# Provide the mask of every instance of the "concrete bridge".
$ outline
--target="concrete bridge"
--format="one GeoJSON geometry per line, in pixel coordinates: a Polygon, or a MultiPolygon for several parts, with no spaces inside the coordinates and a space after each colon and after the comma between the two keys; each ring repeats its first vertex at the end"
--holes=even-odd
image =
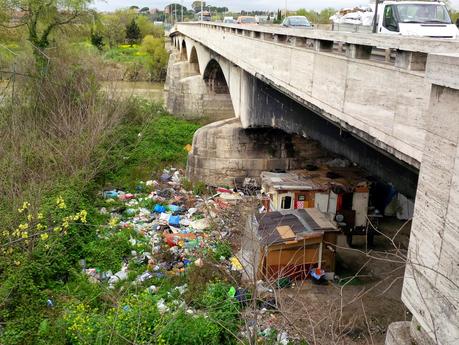
{"type": "Polygon", "coordinates": [[[173,48],[168,76],[168,107],[172,112],[188,117],[204,113],[212,120],[229,119],[206,126],[196,134],[188,170],[191,177],[221,184],[225,176],[235,177],[242,172],[255,175],[261,170],[296,167],[309,158],[320,157],[320,148],[312,144],[318,142],[326,149],[354,161],[375,175],[393,183],[402,192],[416,199],[416,203],[402,299],[414,316],[410,332],[406,324],[394,325],[388,332],[388,344],[408,344],[402,336],[413,337],[422,344],[433,343],[445,345],[459,344],[459,259],[456,254],[459,240],[459,42],[365,34],[352,34],[312,30],[297,30],[256,26],[242,26],[207,23],[181,23],[171,35],[173,48]],[[298,146],[306,154],[298,160],[289,148],[298,146]],[[296,139],[287,139],[277,130],[298,135],[296,139]]]}

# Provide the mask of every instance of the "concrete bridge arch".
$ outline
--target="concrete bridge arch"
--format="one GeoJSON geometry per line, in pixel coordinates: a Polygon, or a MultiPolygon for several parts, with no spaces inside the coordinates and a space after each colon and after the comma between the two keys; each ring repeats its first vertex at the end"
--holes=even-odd
{"type": "Polygon", "coordinates": [[[239,89],[235,87],[230,88],[230,63],[200,44],[186,37],[180,36],[174,37],[178,43],[179,48],[173,51],[170,58],[168,69],[168,76],[165,87],[167,94],[166,106],[170,112],[188,119],[205,117],[210,122],[235,117],[235,108],[233,100],[237,99],[237,95],[232,96],[231,91],[239,89]],[[173,89],[173,93],[168,91],[173,89]]]}

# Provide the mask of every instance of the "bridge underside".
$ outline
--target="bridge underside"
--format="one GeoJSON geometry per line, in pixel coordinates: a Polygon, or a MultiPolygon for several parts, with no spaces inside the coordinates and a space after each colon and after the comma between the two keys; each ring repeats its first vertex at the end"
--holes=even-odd
{"type": "MultiPolygon", "coordinates": [[[[368,134],[360,132],[358,136],[354,128],[350,132],[348,127],[341,127],[322,114],[320,109],[314,109],[312,105],[297,99],[294,95],[260,75],[254,76],[197,42],[185,37],[173,37],[174,46],[181,49],[172,55],[181,57],[178,62],[172,59],[169,68],[168,84],[170,89],[167,104],[173,114],[195,114],[187,117],[206,116],[210,122],[233,117],[239,118],[241,129],[265,129],[265,145],[257,145],[257,151],[250,153],[249,157],[256,164],[248,164],[247,158],[239,147],[247,147],[247,137],[233,127],[230,132],[222,122],[222,133],[235,133],[229,146],[225,152],[210,140],[202,139],[221,132],[216,130],[214,124],[207,129],[211,132],[204,134],[206,128],[201,130],[195,143],[194,157],[189,162],[196,165],[188,169],[192,178],[197,178],[213,184],[219,183],[219,176],[222,183],[227,184],[229,177],[253,177],[263,166],[267,170],[292,167],[290,155],[280,163],[272,164],[274,158],[279,162],[283,155],[273,157],[270,152],[270,143],[275,144],[278,139],[270,129],[277,129],[319,142],[323,148],[334,154],[342,156],[364,168],[372,176],[393,184],[397,190],[414,200],[418,181],[418,170],[385,151],[368,134]],[[218,167],[208,161],[219,161],[218,167]],[[198,152],[206,152],[206,156],[199,156],[198,152]],[[233,154],[226,152],[232,148],[233,154]],[[258,169],[247,169],[254,166],[258,169]],[[209,150],[209,145],[215,148],[209,150]],[[206,166],[209,170],[206,176],[206,166]]],[[[300,168],[301,163],[293,165],[300,168]]]]}
{"type": "Polygon", "coordinates": [[[288,133],[301,135],[317,141],[328,151],[343,156],[362,167],[372,175],[387,182],[391,183],[401,192],[407,196],[414,199],[416,192],[418,180],[418,170],[384,152],[334,124],[300,104],[268,84],[256,78],[251,78],[253,103],[250,107],[250,112],[246,124],[249,128],[272,127],[280,129],[288,133]]]}

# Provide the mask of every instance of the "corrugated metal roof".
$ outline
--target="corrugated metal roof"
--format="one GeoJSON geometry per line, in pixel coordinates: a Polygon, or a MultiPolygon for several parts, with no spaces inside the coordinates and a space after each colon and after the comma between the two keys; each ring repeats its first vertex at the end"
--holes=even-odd
{"type": "Polygon", "coordinates": [[[290,242],[293,240],[300,240],[308,238],[322,237],[325,232],[337,231],[337,227],[322,214],[319,210],[313,209],[297,209],[299,210],[266,213],[257,215],[258,228],[257,232],[259,241],[262,246],[269,246],[275,244],[290,242]],[[295,236],[286,238],[282,236],[283,231],[279,232],[278,227],[289,227],[295,236]]]}

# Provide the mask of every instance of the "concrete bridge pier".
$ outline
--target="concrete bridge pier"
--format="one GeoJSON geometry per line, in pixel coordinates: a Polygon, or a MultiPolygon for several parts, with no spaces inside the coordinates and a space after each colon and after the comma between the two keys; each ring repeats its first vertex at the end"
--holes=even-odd
{"type": "Polygon", "coordinates": [[[301,169],[313,163],[315,159],[324,157],[325,153],[318,142],[295,135],[291,135],[274,128],[269,129],[263,128],[244,129],[238,118],[213,123],[198,130],[193,138],[193,150],[189,156],[187,167],[187,176],[193,181],[205,181],[208,185],[219,186],[230,186],[241,185],[246,177],[253,178],[258,181],[262,171],[301,169]]]}
{"type": "Polygon", "coordinates": [[[168,111],[174,115],[190,119],[204,118],[210,124],[200,129],[195,135],[193,141],[193,150],[190,154],[187,167],[187,176],[194,181],[203,181],[210,185],[220,185],[233,186],[242,182],[246,177],[258,179],[262,171],[299,169],[304,167],[315,159],[325,155],[318,142],[296,135],[292,135],[270,126],[244,126],[240,119],[249,118],[256,105],[253,101],[254,83],[255,78],[236,66],[193,41],[182,37],[175,37],[173,40],[166,84],[166,103],[168,111]]]}

